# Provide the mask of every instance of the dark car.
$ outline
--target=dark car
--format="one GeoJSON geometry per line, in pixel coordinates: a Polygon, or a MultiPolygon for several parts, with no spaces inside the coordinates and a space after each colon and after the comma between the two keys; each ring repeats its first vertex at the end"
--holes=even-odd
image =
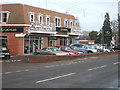
{"type": "Polygon", "coordinates": [[[4,46],[0,46],[0,58],[6,59],[10,59],[10,49],[8,49],[8,48],[4,46]]]}

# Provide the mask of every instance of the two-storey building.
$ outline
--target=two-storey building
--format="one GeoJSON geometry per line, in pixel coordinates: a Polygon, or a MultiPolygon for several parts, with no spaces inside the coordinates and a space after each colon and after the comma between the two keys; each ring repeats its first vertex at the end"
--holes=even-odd
{"type": "Polygon", "coordinates": [[[2,9],[0,12],[0,25],[1,29],[0,34],[0,38],[2,41],[2,45],[6,45],[9,48],[12,55],[19,55],[32,54],[34,45],[36,45],[37,49],[42,49],[43,47],[54,46],[64,46],[75,42],[75,37],[77,37],[82,34],[81,33],[81,32],[78,19],[77,19],[72,15],[57,12],[40,8],[22,4],[2,4],[2,9]]]}

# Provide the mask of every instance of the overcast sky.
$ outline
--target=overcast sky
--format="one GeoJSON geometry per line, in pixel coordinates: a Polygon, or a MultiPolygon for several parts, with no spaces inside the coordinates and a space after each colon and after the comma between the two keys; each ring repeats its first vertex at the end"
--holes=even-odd
{"type": "MultiPolygon", "coordinates": [[[[81,0],[9,0],[9,2],[14,3],[20,3],[34,6],[46,9],[49,9],[55,11],[64,13],[67,12],[72,15],[74,15],[74,16],[79,18],[80,23],[82,31],[83,30],[92,31],[92,30],[99,31],[102,27],[104,19],[104,14],[105,16],[106,12],[108,12],[110,16],[110,20],[115,20],[117,19],[118,7],[118,1],[120,0],[83,0],[85,1],[81,0]]],[[[0,0],[0,2],[8,2],[8,0],[0,0]]]]}

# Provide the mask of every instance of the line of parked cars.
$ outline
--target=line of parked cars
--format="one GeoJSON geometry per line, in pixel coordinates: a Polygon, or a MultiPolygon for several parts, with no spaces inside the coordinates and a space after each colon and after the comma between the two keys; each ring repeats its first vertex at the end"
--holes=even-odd
{"type": "Polygon", "coordinates": [[[82,54],[95,53],[106,52],[110,52],[110,50],[105,48],[104,46],[96,44],[92,45],[84,44],[80,44],[82,43],[76,44],[77,43],[73,44],[69,44],[68,46],[58,46],[46,47],[40,50],[37,50],[36,55],[77,55],[82,54]]]}

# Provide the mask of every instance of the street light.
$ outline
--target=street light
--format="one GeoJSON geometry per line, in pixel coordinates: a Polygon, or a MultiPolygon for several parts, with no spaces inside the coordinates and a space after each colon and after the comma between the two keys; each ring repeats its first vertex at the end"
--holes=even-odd
{"type": "Polygon", "coordinates": [[[118,3],[118,45],[120,51],[120,0],[118,3]]]}

